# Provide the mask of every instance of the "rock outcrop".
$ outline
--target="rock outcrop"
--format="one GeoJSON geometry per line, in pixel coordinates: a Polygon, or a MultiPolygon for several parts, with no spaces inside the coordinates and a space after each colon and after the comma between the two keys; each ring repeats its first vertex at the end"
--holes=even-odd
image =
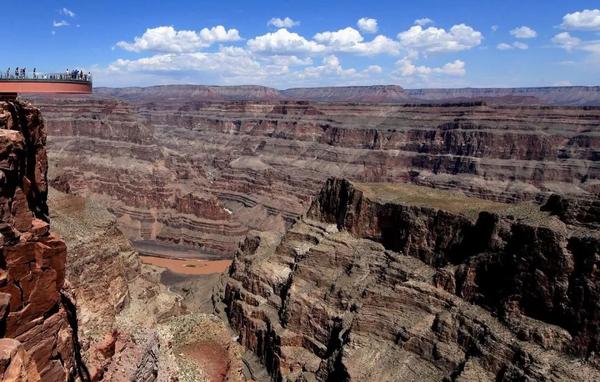
{"type": "Polygon", "coordinates": [[[568,224],[531,204],[509,205],[411,185],[358,184],[339,179],[329,179],[306,215],[281,237],[267,233],[250,234],[238,250],[225,288],[226,311],[232,327],[240,333],[240,342],[256,353],[277,380],[353,380],[360,381],[449,380],[462,381],[485,380],[557,380],[588,381],[600,378],[597,359],[599,302],[596,268],[600,239],[598,232],[581,225],[568,224]]]}
{"type": "Polygon", "coordinates": [[[64,292],[65,280],[65,265],[67,254],[65,243],[57,236],[50,232],[47,202],[47,178],[46,130],[39,111],[30,104],[16,101],[0,101],[0,247],[0,329],[1,333],[0,348],[2,355],[0,370],[6,380],[31,381],[65,381],[77,378],[87,380],[87,371],[79,357],[79,346],[77,340],[77,320],[74,305],[64,292]]]}

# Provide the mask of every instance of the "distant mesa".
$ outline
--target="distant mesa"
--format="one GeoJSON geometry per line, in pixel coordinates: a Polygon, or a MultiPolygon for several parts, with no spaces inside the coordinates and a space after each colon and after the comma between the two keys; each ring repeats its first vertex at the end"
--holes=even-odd
{"type": "Polygon", "coordinates": [[[188,102],[244,102],[298,101],[321,102],[351,103],[402,104],[438,104],[483,102],[487,104],[504,105],[589,106],[600,106],[600,86],[543,87],[531,88],[478,88],[434,89],[405,89],[396,85],[354,86],[297,88],[281,90],[262,86],[217,86],[195,85],[161,85],[145,87],[109,88],[103,87],[94,89],[95,94],[105,97],[112,97],[135,103],[179,104],[183,98],[188,102]]]}

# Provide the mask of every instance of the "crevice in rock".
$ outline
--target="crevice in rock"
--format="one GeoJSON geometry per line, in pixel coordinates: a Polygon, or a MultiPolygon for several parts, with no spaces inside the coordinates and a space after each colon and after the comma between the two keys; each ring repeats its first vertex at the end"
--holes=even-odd
{"type": "Polygon", "coordinates": [[[81,355],[81,348],[78,335],[78,324],[76,307],[73,303],[70,298],[61,293],[60,297],[66,311],[68,321],[72,330],[72,341],[75,359],[75,368],[69,377],[69,381],[75,381],[77,377],[83,382],[91,382],[90,374],[85,364],[81,355]]]}

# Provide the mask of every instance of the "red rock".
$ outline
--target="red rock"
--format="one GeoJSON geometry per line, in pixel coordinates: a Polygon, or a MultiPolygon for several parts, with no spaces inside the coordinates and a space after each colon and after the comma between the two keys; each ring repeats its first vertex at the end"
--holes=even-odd
{"type": "Polygon", "coordinates": [[[0,162],[2,195],[12,195],[7,198],[0,198],[0,215],[2,222],[0,285],[0,318],[5,338],[0,339],[0,374],[4,373],[4,380],[61,382],[78,376],[85,378],[84,367],[78,364],[72,329],[67,313],[76,317],[71,305],[64,305],[61,296],[65,275],[66,247],[63,241],[49,232],[48,214],[46,201],[47,189],[46,175],[47,169],[47,159],[45,147],[46,133],[39,111],[26,103],[0,101],[0,162]],[[17,120],[11,115],[19,115],[17,120]]]}
{"type": "Polygon", "coordinates": [[[20,342],[16,340],[7,338],[2,338],[0,341],[0,376],[2,381],[13,382],[34,382],[41,381],[41,379],[35,364],[28,353],[20,342]]]}

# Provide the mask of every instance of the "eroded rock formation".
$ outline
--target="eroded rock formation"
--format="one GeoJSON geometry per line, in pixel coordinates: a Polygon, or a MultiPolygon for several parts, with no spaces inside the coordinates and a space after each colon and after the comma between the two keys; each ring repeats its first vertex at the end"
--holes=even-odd
{"type": "Polygon", "coordinates": [[[0,347],[1,354],[0,373],[5,380],[28,381],[65,381],[78,377],[86,381],[88,376],[84,365],[80,362],[77,338],[77,320],[74,305],[63,291],[65,280],[66,245],[60,238],[50,232],[47,203],[47,179],[46,130],[39,111],[30,104],[16,101],[0,101],[0,244],[2,253],[0,260],[0,330],[1,334],[0,347]]]}
{"type": "Polygon", "coordinates": [[[119,220],[119,226],[131,240],[151,240],[193,247],[220,257],[231,257],[239,240],[251,229],[282,231],[308,210],[312,199],[328,176],[342,176],[359,181],[388,182],[408,182],[445,189],[459,189],[470,195],[503,201],[544,200],[552,193],[577,198],[592,198],[598,191],[598,138],[594,132],[600,117],[600,109],[588,108],[494,106],[477,103],[411,106],[372,104],[335,104],[299,102],[205,102],[166,97],[163,102],[155,102],[150,88],[136,94],[131,103],[98,97],[37,101],[44,110],[51,134],[50,142],[52,161],[57,167],[52,172],[53,185],[77,195],[95,195],[107,198],[119,220]]]}
{"type": "Polygon", "coordinates": [[[306,215],[281,238],[267,233],[250,234],[238,251],[225,290],[226,310],[231,324],[240,334],[240,341],[259,356],[277,380],[335,380],[378,381],[430,380],[559,380],[586,381],[600,379],[600,371],[594,354],[598,351],[598,286],[596,266],[600,241],[597,231],[566,224],[533,205],[509,205],[411,185],[355,184],[339,179],[329,179],[306,215]]]}

